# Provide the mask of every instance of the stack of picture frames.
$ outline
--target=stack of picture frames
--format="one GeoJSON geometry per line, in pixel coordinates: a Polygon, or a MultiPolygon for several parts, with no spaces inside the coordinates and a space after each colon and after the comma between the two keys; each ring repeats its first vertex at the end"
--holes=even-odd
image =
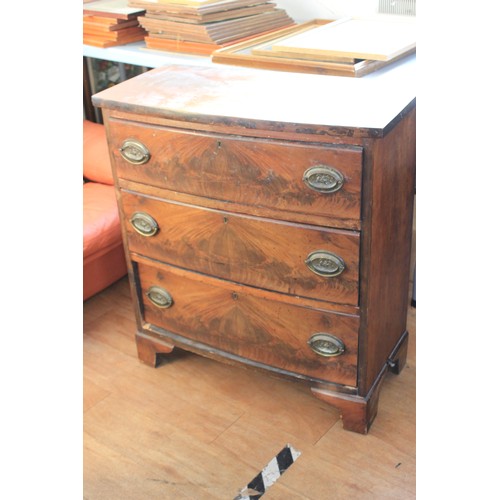
{"type": "Polygon", "coordinates": [[[277,8],[275,4],[266,0],[129,0],[129,6],[145,9],[145,14],[139,18],[140,25],[148,32],[145,41],[147,48],[200,55],[210,55],[213,51],[260,34],[267,33],[288,26],[296,25],[284,9],[277,8]]]}
{"type": "Polygon", "coordinates": [[[83,43],[87,45],[95,46],[103,48],[126,44],[144,40],[145,30],[139,25],[138,16],[144,13],[144,9],[132,8],[128,6],[128,0],[85,0],[83,4],[83,43]]]}
{"type": "Polygon", "coordinates": [[[218,63],[284,71],[356,77],[361,77],[377,70],[416,51],[416,39],[415,18],[404,16],[385,16],[381,15],[368,18],[348,18],[336,20],[324,20],[318,19],[261,36],[215,51],[212,55],[212,61],[218,63]]]}

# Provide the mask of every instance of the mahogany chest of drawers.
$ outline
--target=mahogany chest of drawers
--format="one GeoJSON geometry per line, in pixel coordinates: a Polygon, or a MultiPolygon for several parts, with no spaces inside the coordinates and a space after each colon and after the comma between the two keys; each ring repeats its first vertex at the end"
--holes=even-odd
{"type": "Polygon", "coordinates": [[[139,359],[155,367],[157,353],[168,353],[175,347],[309,382],[313,394],[340,409],[345,429],[366,433],[376,414],[379,390],[387,369],[398,372],[405,363],[407,339],[406,331],[415,167],[415,99],[410,89],[381,92],[382,88],[411,79],[412,60],[360,80],[338,77],[295,74],[217,66],[203,68],[174,66],[156,69],[93,96],[94,103],[102,108],[110,149],[137,322],[136,337],[139,359]]]}

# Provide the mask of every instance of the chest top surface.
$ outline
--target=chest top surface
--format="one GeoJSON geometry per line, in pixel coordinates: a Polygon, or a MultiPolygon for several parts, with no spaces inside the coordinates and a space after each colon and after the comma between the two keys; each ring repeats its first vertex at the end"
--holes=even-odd
{"type": "Polygon", "coordinates": [[[167,118],[201,121],[205,122],[237,119],[252,122],[268,122],[359,129],[383,132],[403,111],[415,101],[416,59],[414,54],[367,76],[360,78],[292,73],[218,65],[214,64],[206,67],[172,65],[154,69],[94,95],[93,100],[95,105],[106,108],[167,118]]]}

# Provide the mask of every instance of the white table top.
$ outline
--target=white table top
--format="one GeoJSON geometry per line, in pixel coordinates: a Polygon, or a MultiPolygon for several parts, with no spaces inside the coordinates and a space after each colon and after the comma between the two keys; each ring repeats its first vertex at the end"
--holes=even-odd
{"type": "Polygon", "coordinates": [[[101,48],[83,44],[83,56],[104,60],[130,64],[150,68],[154,68],[172,64],[199,65],[208,65],[212,64],[209,56],[200,56],[155,50],[146,48],[144,41],[111,47],[101,48]]]}

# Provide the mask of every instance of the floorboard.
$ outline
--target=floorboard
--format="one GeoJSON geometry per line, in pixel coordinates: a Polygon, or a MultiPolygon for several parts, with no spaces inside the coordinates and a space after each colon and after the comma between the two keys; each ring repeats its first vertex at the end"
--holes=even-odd
{"type": "Polygon", "coordinates": [[[388,374],[381,390],[378,416],[367,436],[344,431],[338,413],[334,408],[312,396],[305,385],[238,367],[225,365],[193,354],[176,350],[155,369],[138,362],[134,340],[135,324],[128,283],[126,277],[84,303],[83,362],[84,399],[83,470],[84,498],[88,500],[193,499],[231,499],[288,443],[301,452],[300,457],[265,494],[266,499],[306,500],[339,499],[412,499],[416,497],[415,418],[415,309],[410,307],[408,319],[410,338],[407,364],[400,375],[388,374]]]}

